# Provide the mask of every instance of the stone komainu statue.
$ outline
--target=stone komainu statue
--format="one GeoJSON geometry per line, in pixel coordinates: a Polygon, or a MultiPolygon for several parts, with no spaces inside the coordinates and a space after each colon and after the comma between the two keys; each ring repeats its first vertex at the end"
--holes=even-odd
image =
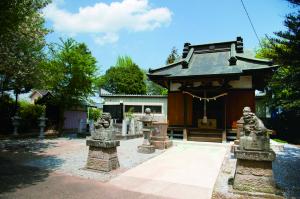
{"type": "Polygon", "coordinates": [[[94,125],[95,129],[91,132],[92,139],[99,140],[104,140],[104,141],[108,140],[112,140],[114,139],[113,128],[112,130],[111,119],[112,119],[110,113],[102,113],[102,116],[96,121],[94,125]]]}
{"type": "Polygon", "coordinates": [[[95,126],[95,129],[105,128],[109,128],[111,123],[111,118],[112,120],[110,113],[102,113],[102,115],[96,122],[94,126],[95,126]]]}
{"type": "Polygon", "coordinates": [[[242,150],[257,150],[266,151],[270,150],[270,144],[269,137],[267,133],[267,130],[262,121],[253,113],[251,111],[250,107],[244,107],[243,111],[243,115],[241,119],[242,121],[243,119],[243,129],[241,133],[240,142],[240,146],[238,147],[242,150]]]}
{"type": "Polygon", "coordinates": [[[244,133],[247,137],[248,136],[252,133],[256,134],[257,135],[267,136],[267,130],[264,125],[262,121],[253,113],[251,111],[250,107],[244,107],[243,112],[243,114],[242,119],[244,123],[243,130],[243,135],[244,133]]]}

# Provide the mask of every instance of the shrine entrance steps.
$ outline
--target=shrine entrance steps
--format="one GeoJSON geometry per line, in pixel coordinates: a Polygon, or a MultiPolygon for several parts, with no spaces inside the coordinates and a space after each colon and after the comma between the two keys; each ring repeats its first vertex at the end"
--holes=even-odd
{"type": "Polygon", "coordinates": [[[188,129],[188,130],[187,140],[190,141],[209,142],[214,142],[221,143],[222,141],[223,130],[219,129],[202,129],[194,128],[192,129],[188,129]]]}

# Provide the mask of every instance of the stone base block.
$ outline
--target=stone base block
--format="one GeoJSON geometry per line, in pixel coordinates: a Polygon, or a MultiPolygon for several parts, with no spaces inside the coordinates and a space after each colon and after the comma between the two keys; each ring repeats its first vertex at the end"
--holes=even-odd
{"type": "Polygon", "coordinates": [[[101,148],[111,148],[116,147],[120,145],[120,141],[116,140],[107,140],[109,141],[103,140],[98,140],[92,139],[89,137],[88,139],[87,137],[86,144],[87,146],[91,146],[101,148]]]}
{"type": "Polygon", "coordinates": [[[276,188],[273,178],[272,165],[272,161],[257,161],[242,159],[237,159],[237,164],[236,171],[233,184],[233,188],[240,191],[251,192],[258,192],[274,194],[281,192],[276,188]]]}
{"type": "Polygon", "coordinates": [[[155,151],[155,147],[152,145],[142,145],[138,146],[138,151],[139,153],[143,153],[148,154],[156,152],[155,151]]]}
{"type": "Polygon", "coordinates": [[[93,158],[88,158],[88,160],[86,166],[87,169],[91,169],[95,170],[108,172],[111,171],[120,167],[119,163],[118,158],[113,158],[108,160],[93,158]]]}
{"type": "Polygon", "coordinates": [[[159,149],[161,150],[166,149],[171,147],[173,143],[171,142],[173,141],[168,140],[164,141],[160,141],[152,140],[151,143],[155,148],[155,149],[159,149]]]}
{"type": "Polygon", "coordinates": [[[258,151],[244,150],[240,150],[239,147],[234,151],[234,154],[237,159],[249,160],[260,161],[271,161],[275,160],[276,155],[274,151],[273,150],[265,151],[258,151]]]}
{"type": "Polygon", "coordinates": [[[105,148],[96,146],[91,146],[90,144],[89,148],[89,152],[86,167],[87,169],[91,169],[95,170],[108,172],[115,169],[119,168],[119,164],[116,147],[105,148]]]}

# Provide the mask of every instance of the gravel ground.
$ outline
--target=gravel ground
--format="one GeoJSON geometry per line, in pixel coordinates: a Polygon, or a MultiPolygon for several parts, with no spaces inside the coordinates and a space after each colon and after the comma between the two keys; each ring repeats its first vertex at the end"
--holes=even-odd
{"type": "Polygon", "coordinates": [[[120,141],[120,145],[117,149],[120,164],[120,168],[109,173],[101,172],[96,172],[84,169],[86,163],[88,152],[88,148],[85,143],[85,139],[57,138],[59,139],[52,139],[38,140],[34,139],[18,140],[2,140],[0,146],[1,154],[2,158],[9,159],[13,161],[17,161],[23,165],[32,168],[38,168],[42,170],[47,170],[65,174],[68,175],[103,181],[106,181],[143,162],[162,153],[164,150],[156,150],[156,152],[152,154],[142,154],[137,152],[137,146],[142,143],[142,138],[138,138],[130,140],[124,140],[120,141]]]}
{"type": "MultiPolygon", "coordinates": [[[[276,154],[276,158],[273,164],[273,172],[275,181],[278,186],[283,190],[285,198],[289,198],[294,199],[300,198],[300,147],[298,146],[287,144],[279,144],[272,142],[271,145],[276,154]]],[[[253,199],[264,198],[264,196],[255,195],[253,196],[249,196],[232,194],[231,188],[228,184],[228,179],[233,178],[235,170],[236,160],[233,156],[233,154],[228,150],[225,158],[220,172],[214,188],[213,198],[249,198],[253,199]]]]}
{"type": "MultiPolygon", "coordinates": [[[[65,175],[100,181],[106,181],[147,160],[164,152],[165,151],[159,150],[152,154],[141,154],[137,152],[137,146],[142,143],[142,138],[138,138],[130,140],[122,140],[118,149],[120,168],[109,173],[87,171],[84,168],[87,160],[88,148],[85,144],[85,139],[60,138],[54,139],[39,140],[35,139],[15,140],[0,140],[0,193],[15,190],[15,188],[21,188],[35,184],[38,182],[42,182],[54,173],[60,173],[65,175]]],[[[277,144],[272,146],[277,156],[273,164],[274,177],[277,184],[284,192],[285,198],[300,198],[300,147],[288,144],[283,145],[277,144]]],[[[227,183],[229,178],[233,177],[236,160],[233,157],[232,153],[228,150],[215,186],[213,198],[263,198],[258,196],[241,196],[230,194],[230,187],[227,183]]]]}
{"type": "Polygon", "coordinates": [[[286,144],[283,151],[275,151],[277,156],[273,164],[273,168],[274,176],[275,180],[279,187],[283,189],[285,192],[286,197],[291,198],[300,198],[300,147],[294,146],[295,145],[286,144]]]}

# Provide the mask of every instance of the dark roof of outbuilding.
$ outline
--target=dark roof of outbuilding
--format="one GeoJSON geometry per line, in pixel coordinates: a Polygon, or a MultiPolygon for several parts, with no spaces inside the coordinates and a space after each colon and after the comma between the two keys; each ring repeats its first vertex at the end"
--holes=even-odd
{"type": "Polygon", "coordinates": [[[269,69],[275,67],[270,60],[267,60],[252,58],[248,56],[244,53],[243,48],[242,38],[238,37],[236,41],[198,45],[191,45],[187,43],[185,45],[182,58],[176,62],[154,70],[149,69],[148,77],[152,78],[159,77],[171,78],[193,76],[212,76],[231,75],[241,74],[248,71],[258,70],[265,69],[269,69]]]}

